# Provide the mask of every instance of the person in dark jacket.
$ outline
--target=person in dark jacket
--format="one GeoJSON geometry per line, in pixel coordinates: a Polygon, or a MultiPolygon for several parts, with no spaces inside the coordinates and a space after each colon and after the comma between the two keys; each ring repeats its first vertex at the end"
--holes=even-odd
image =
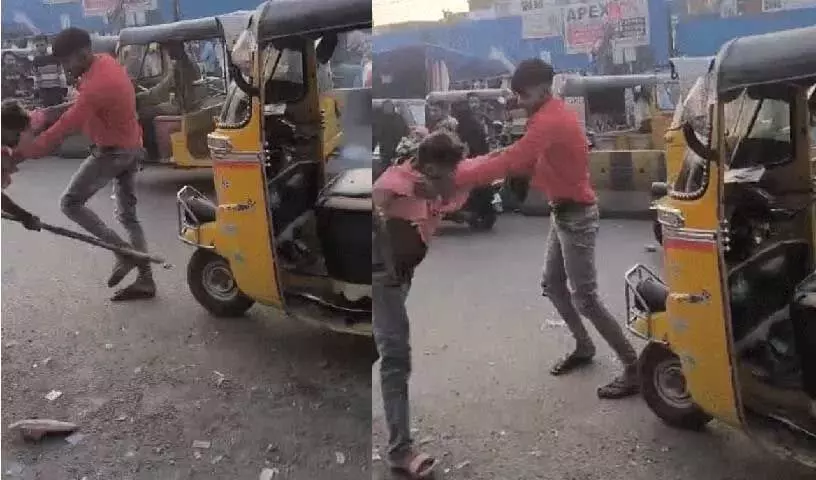
{"type": "Polygon", "coordinates": [[[459,137],[468,147],[468,152],[469,156],[483,155],[489,153],[488,134],[487,128],[488,123],[485,115],[481,114],[481,102],[478,96],[474,92],[467,93],[467,104],[465,108],[461,109],[456,116],[458,123],[457,133],[459,137]]]}
{"type": "Polygon", "coordinates": [[[407,123],[397,111],[394,103],[390,100],[385,100],[382,104],[382,112],[379,120],[375,125],[376,133],[376,141],[380,148],[380,156],[383,161],[387,162],[394,158],[395,153],[401,139],[409,134],[409,129],[407,123]]]}

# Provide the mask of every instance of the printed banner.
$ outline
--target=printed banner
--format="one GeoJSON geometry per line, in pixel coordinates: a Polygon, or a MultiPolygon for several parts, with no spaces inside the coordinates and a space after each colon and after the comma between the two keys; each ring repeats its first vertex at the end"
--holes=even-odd
{"type": "Polygon", "coordinates": [[[598,1],[565,6],[563,11],[564,33],[564,39],[567,53],[586,53],[598,49],[604,41],[608,40],[611,46],[620,48],[641,46],[649,44],[649,29],[648,0],[602,0],[598,1]]]}
{"type": "Polygon", "coordinates": [[[522,38],[527,39],[545,38],[561,36],[562,32],[562,15],[561,8],[554,5],[551,1],[541,0],[520,0],[522,23],[522,38]]]}
{"type": "Polygon", "coordinates": [[[768,12],[792,10],[816,7],[816,0],[762,0],[762,12],[768,12]]]}
{"type": "Polygon", "coordinates": [[[82,0],[83,11],[85,16],[105,16],[108,12],[112,12],[118,7],[121,2],[125,11],[145,11],[155,9],[157,4],[156,0],[82,0]]]}

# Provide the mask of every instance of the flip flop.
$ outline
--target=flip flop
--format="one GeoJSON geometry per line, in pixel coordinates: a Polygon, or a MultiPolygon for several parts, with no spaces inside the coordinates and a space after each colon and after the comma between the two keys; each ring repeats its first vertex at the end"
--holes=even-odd
{"type": "Polygon", "coordinates": [[[437,460],[425,453],[421,453],[411,452],[399,461],[389,461],[388,463],[390,468],[408,475],[412,479],[427,479],[432,475],[437,464],[437,460]]]}
{"type": "Polygon", "coordinates": [[[573,352],[560,359],[550,370],[551,375],[556,376],[567,374],[579,368],[587,366],[593,362],[593,355],[583,355],[573,352]]]}
{"type": "Polygon", "coordinates": [[[130,286],[119,290],[111,297],[111,301],[115,302],[119,302],[135,300],[151,299],[155,297],[156,293],[155,289],[143,288],[132,285],[130,286]]]}

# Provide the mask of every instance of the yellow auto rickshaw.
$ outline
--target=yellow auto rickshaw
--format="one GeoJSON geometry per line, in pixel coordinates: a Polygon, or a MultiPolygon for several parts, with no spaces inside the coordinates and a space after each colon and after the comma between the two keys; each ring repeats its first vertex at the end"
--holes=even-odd
{"type": "Polygon", "coordinates": [[[151,160],[181,168],[211,167],[206,135],[214,130],[214,118],[220,112],[226,97],[226,69],[223,61],[225,49],[230,48],[247,24],[252,11],[239,11],[216,17],[208,17],[164,24],[124,28],[119,33],[118,60],[127,68],[137,90],[137,107],[145,133],[145,143],[151,160]],[[175,64],[189,65],[187,69],[175,68],[175,64]],[[153,88],[160,84],[170,86],[166,88],[153,88]],[[174,79],[173,83],[166,82],[170,76],[174,79]]]}
{"type": "Polygon", "coordinates": [[[315,40],[332,42],[333,36],[354,30],[371,29],[371,0],[275,0],[260,4],[231,57],[250,66],[233,80],[214,132],[208,138],[213,164],[216,199],[213,203],[188,186],[178,192],[180,240],[197,248],[189,261],[187,274],[189,289],[197,301],[215,317],[240,316],[256,302],[279,309],[292,317],[346,333],[371,335],[371,227],[372,223],[371,104],[370,88],[345,92],[344,119],[358,124],[368,122],[367,133],[356,136],[367,145],[346,145],[330,163],[325,160],[320,101],[318,49],[315,40]],[[342,164],[344,169],[329,175],[325,169],[342,164]]]}
{"type": "Polygon", "coordinates": [[[670,130],[682,135],[686,148],[681,169],[657,209],[664,239],[663,276],[641,264],[626,273],[626,301],[630,331],[649,342],[640,356],[642,394],[651,410],[669,425],[698,430],[714,418],[741,430],[779,454],[816,468],[816,215],[809,150],[808,90],[816,83],[816,26],[736,39],[722,46],[711,71],[689,95],[670,130]]]}

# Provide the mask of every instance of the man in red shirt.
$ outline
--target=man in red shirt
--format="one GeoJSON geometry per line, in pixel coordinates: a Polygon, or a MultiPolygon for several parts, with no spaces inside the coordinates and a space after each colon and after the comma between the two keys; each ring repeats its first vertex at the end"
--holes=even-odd
{"type": "Polygon", "coordinates": [[[582,315],[591,321],[625,366],[624,373],[609,384],[597,389],[600,398],[621,398],[638,393],[637,372],[637,355],[615,318],[601,301],[598,292],[595,258],[595,244],[600,221],[595,193],[590,182],[588,149],[585,134],[575,113],[561,100],[550,95],[554,72],[550,65],[539,59],[521,61],[512,78],[511,87],[530,116],[525,135],[518,141],[499,153],[462,161],[455,175],[456,184],[461,187],[470,187],[513,175],[531,177],[530,186],[543,192],[549,200],[552,208],[550,231],[542,283],[543,295],[549,298],[570,329],[576,341],[576,348],[557,363],[551,370],[552,375],[562,375],[591,362],[596,348],[581,320],[582,315]]]}
{"type": "MultiPolygon", "coordinates": [[[[90,36],[86,31],[76,28],[69,28],[56,35],[52,45],[52,54],[61,62],[67,74],[80,79],[77,100],[52,126],[33,141],[20,147],[15,153],[16,158],[36,158],[46,156],[69,134],[79,130],[90,138],[94,145],[92,153],[79,167],[60,200],[61,209],[65,215],[89,232],[107,243],[147,252],[144,233],[136,213],[135,176],[140,158],[143,154],[141,129],[138,122],[134,89],[126,72],[110,55],[92,53],[90,36]],[[114,185],[117,218],[129,235],[130,245],[103,222],[86,204],[91,197],[112,181],[114,185]]],[[[138,267],[138,277],[134,284],[116,292],[111,300],[118,301],[155,297],[155,285],[149,263],[136,261],[130,257],[118,256],[108,282],[109,288],[118,285],[130,271],[138,267]]]]}

